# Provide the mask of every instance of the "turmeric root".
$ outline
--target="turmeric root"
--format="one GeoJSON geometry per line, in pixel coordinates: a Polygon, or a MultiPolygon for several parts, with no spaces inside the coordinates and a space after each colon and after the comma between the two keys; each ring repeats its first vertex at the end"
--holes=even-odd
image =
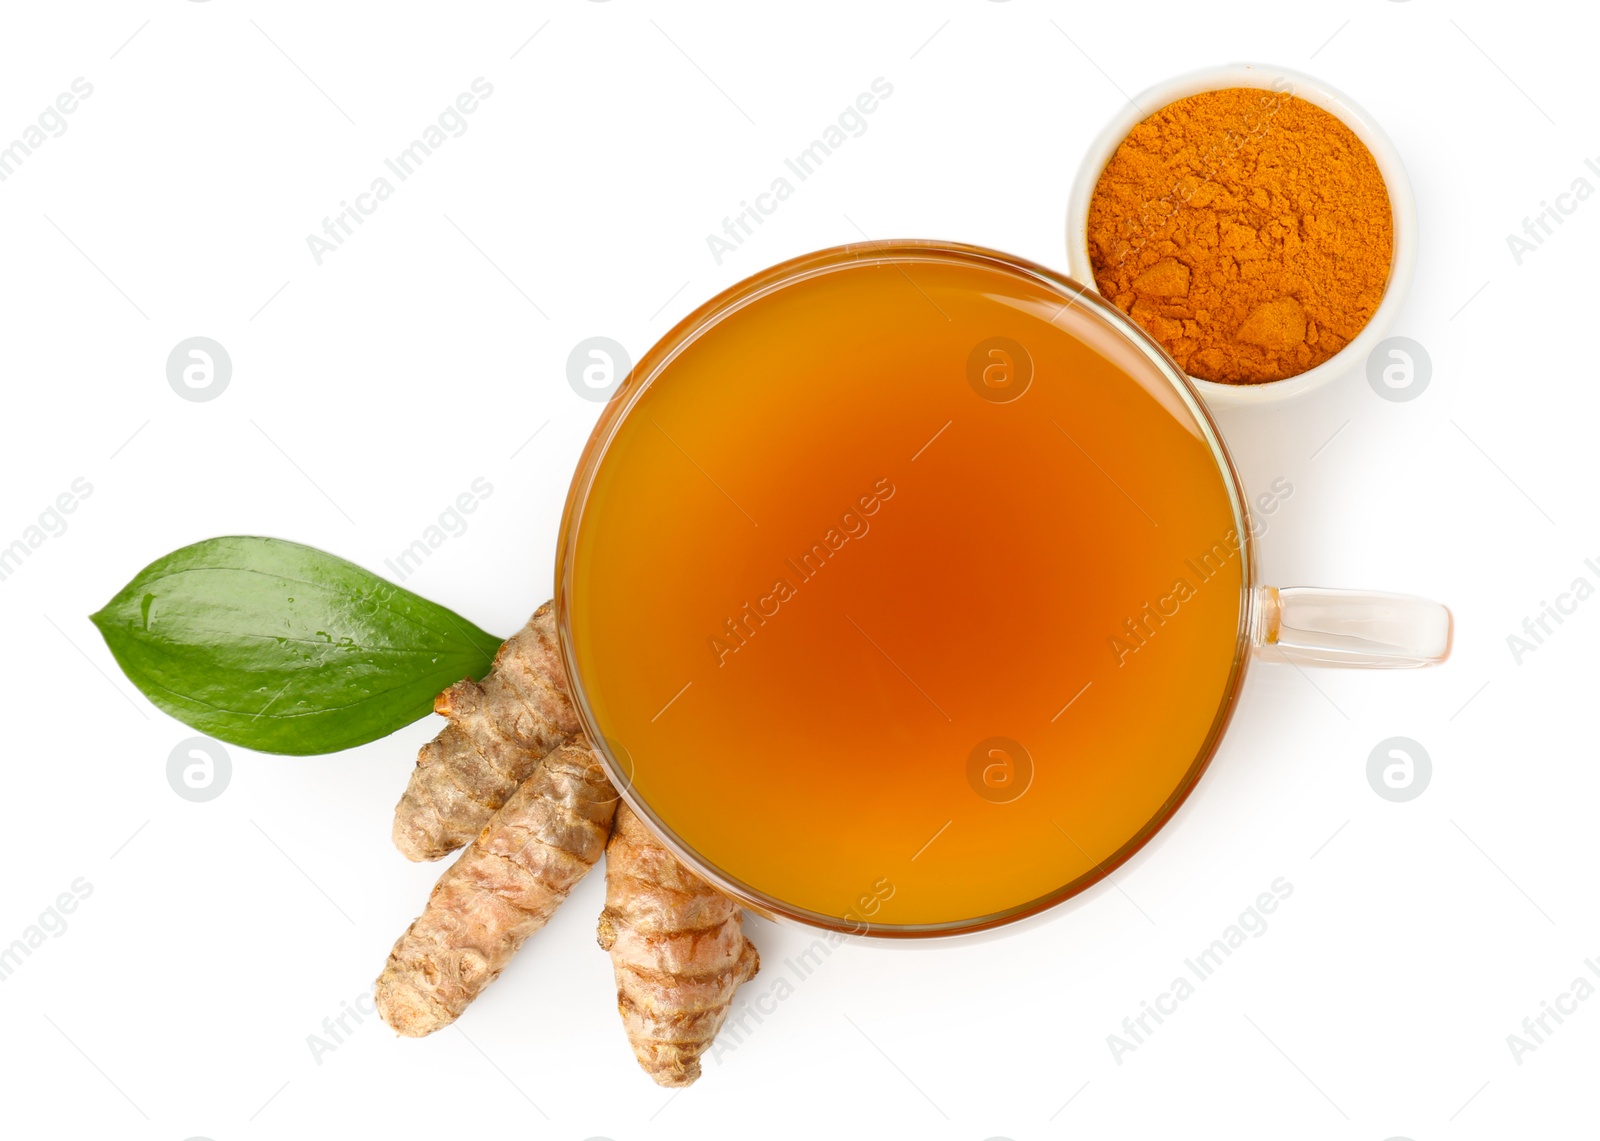
{"type": "Polygon", "coordinates": [[[522,943],[543,925],[603,852],[618,798],[585,737],[579,734],[542,758],[528,777],[494,814],[472,845],[439,879],[421,916],[396,943],[375,988],[375,1002],[382,1018],[402,1036],[421,1037],[450,1024],[503,969],[522,943]]]}
{"type": "Polygon", "coordinates": [[[436,699],[434,711],[449,718],[451,723],[420,750],[409,784],[395,810],[393,837],[396,847],[411,861],[436,860],[472,841],[543,756],[579,730],[558,648],[553,602],[539,607],[525,627],[502,645],[482,684],[468,678],[449,687],[436,699]]]}
{"type": "Polygon", "coordinates": [[[689,1086],[701,1075],[700,1057],[722,1026],[737,988],[759,970],[759,954],[743,933],[740,907],[682,864],[660,844],[626,804],[620,804],[607,848],[607,898],[598,926],[599,945],[611,954],[618,991],[618,1007],[631,1045],[642,1068],[661,1086],[689,1086]]]}

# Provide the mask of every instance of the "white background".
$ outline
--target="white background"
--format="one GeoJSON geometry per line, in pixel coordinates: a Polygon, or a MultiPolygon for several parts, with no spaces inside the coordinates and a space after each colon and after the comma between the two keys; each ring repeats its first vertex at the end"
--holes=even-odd
{"type": "MultiPolygon", "coordinates": [[[[5,420],[0,546],[82,476],[94,492],[0,589],[7,733],[0,945],[18,937],[79,876],[94,892],[0,987],[0,1112],[7,1135],[246,1138],[303,1136],[796,1137],[832,1132],[950,1138],[1210,1135],[1317,1138],[1572,1136],[1589,1123],[1600,1001],[1587,1001],[1518,1065],[1505,1039],[1600,957],[1594,696],[1600,601],[1588,602],[1519,666],[1505,639],[1600,557],[1593,498],[1597,390],[1592,337],[1600,203],[1587,202],[1518,266],[1505,238],[1600,158],[1592,59],[1596,20],[1583,6],[1413,3],[739,5],[606,3],[334,5],[142,2],[9,6],[0,24],[0,142],[17,136],[80,75],[94,93],[0,188],[5,420]],[[804,251],[870,236],[960,238],[1064,268],[1063,211],[1082,148],[1128,96],[1179,71],[1238,58],[1307,70],[1346,90],[1387,128],[1409,164],[1423,227],[1419,273],[1397,327],[1432,356],[1432,385],[1407,404],[1379,400],[1360,374],[1288,407],[1222,418],[1249,486],[1294,484],[1260,546],[1269,581],[1406,590],[1449,602],[1458,620],[1455,655],[1443,669],[1399,674],[1255,668],[1228,738],[1200,790],[1146,857],[1047,922],[988,942],[838,950],[687,1092],[660,1091],[636,1068],[615,1014],[610,964],[593,942],[603,878],[591,876],[457,1027],[424,1041],[399,1040],[372,1017],[317,1060],[306,1039],[365,991],[441,869],[408,864],[389,846],[389,815],[431,722],[344,755],[289,760],[232,749],[232,782],[215,801],[189,804],[167,786],[167,754],[191,732],[153,709],[120,674],[87,618],[151,558],[211,534],[294,537],[380,570],[480,475],[494,494],[407,585],[505,634],[550,594],[558,511],[597,409],[567,385],[567,353],[593,334],[641,351],[699,302],[757,269],[804,251]],[[744,246],[716,265],[705,239],[881,75],[895,94],[744,246]],[[1270,922],[1136,1051],[1115,1062],[1106,1041],[1278,876],[1295,889],[1270,922]],[[320,267],[304,240],[481,75],[495,94],[320,267]],[[210,403],[180,400],[164,376],[171,347],[195,334],[221,341],[234,362],[231,386],[210,403]],[[1365,777],[1372,746],[1401,734],[1432,755],[1432,783],[1409,804],[1380,799],[1365,777]]],[[[743,996],[766,994],[809,933],[751,922],[766,967],[743,996]]]]}

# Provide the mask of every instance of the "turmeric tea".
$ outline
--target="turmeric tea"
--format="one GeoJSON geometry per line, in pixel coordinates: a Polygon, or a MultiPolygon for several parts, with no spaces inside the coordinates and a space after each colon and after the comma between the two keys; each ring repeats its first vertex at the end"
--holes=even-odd
{"type": "Polygon", "coordinates": [[[1385,292],[1393,254],[1393,219],[1386,185],[1371,152],[1342,120],[1311,103],[1278,89],[1228,88],[1183,98],[1154,112],[1135,127],[1106,164],[1093,194],[1088,217],[1088,246],[1096,287],[1156,339],[1189,375],[1218,383],[1251,384],[1284,379],[1324,363],[1351,341],[1373,315],[1385,292]]]}
{"type": "Polygon", "coordinates": [[[1203,435],[1154,395],[1170,382],[1096,307],[1064,304],[1060,291],[1021,270],[936,248],[872,246],[728,311],[659,373],[611,438],[563,569],[574,666],[596,734],[628,751],[632,799],[653,811],[665,834],[715,876],[839,928],[924,931],[1014,914],[1097,878],[1169,812],[1197,772],[1235,661],[1244,573],[1230,496],[1203,435]],[[999,343],[1028,363],[1032,383],[1013,401],[982,395],[985,348],[999,343]]]}

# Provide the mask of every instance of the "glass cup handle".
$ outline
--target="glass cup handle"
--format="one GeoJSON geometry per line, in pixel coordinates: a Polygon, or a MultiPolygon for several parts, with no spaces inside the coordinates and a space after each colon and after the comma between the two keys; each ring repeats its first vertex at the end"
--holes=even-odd
{"type": "Polygon", "coordinates": [[[1384,593],[1314,588],[1280,588],[1256,587],[1256,615],[1254,641],[1257,652],[1303,664],[1375,668],[1413,668],[1437,664],[1449,657],[1454,619],[1446,606],[1419,597],[1384,593]]]}

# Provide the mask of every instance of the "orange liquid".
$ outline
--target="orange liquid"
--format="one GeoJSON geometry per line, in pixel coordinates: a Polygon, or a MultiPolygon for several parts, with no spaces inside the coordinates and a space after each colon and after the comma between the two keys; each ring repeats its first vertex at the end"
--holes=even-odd
{"type": "Polygon", "coordinates": [[[634,791],[663,826],[725,879],[793,909],[847,923],[919,928],[1011,914],[1099,876],[1164,820],[1201,768],[1235,669],[1245,568],[1230,493],[1193,417],[1152,362],[1094,312],[1028,276],[989,265],[927,259],[898,265],[855,261],[752,300],[706,330],[657,375],[619,426],[600,462],[569,552],[564,598],[576,670],[595,725],[632,766],[634,791]],[[1006,338],[1001,357],[974,348],[1006,338]]]}

